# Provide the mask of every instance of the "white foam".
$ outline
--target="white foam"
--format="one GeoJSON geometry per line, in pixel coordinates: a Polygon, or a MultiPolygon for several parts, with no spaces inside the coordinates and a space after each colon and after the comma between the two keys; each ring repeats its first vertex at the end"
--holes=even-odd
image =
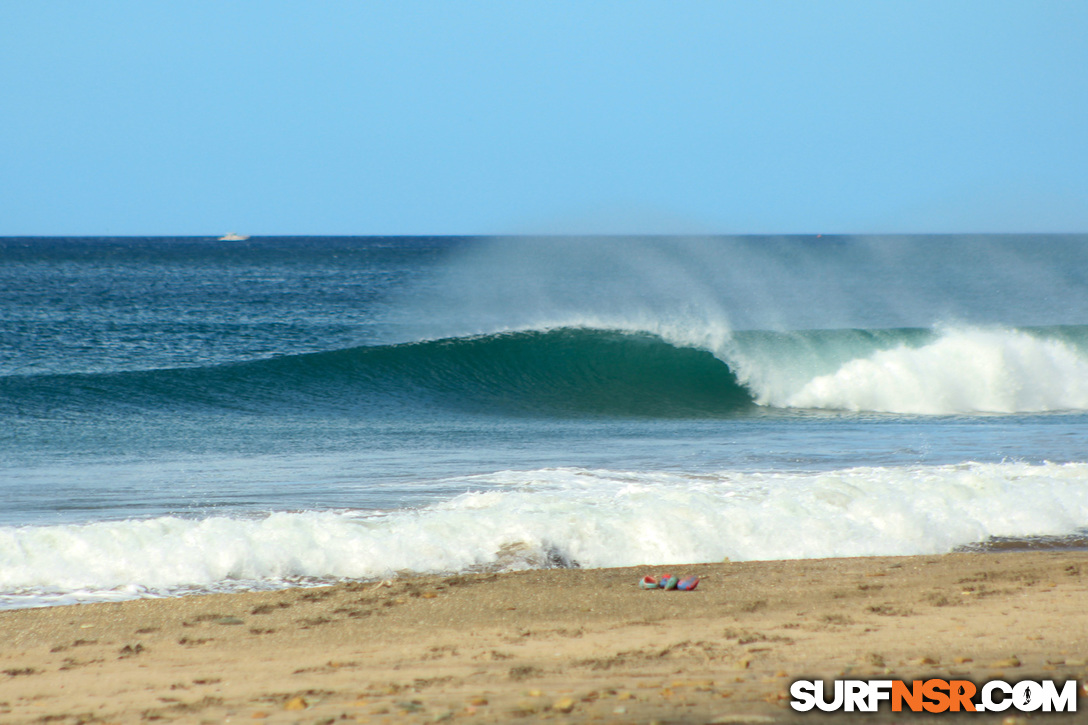
{"type": "Polygon", "coordinates": [[[816,376],[794,393],[759,391],[758,402],[781,407],[814,408],[918,414],[1013,413],[1088,409],[1088,359],[1063,341],[1039,338],[1025,332],[1010,330],[951,329],[929,344],[919,347],[901,346],[848,362],[832,374],[816,376]]]}
{"type": "Polygon", "coordinates": [[[699,475],[557,469],[500,473],[457,481],[474,490],[422,509],[367,516],[351,512],[281,512],[258,518],[211,517],[197,520],[169,517],[75,525],[0,528],[0,602],[9,607],[270,586],[309,581],[385,577],[399,571],[452,572],[484,567],[523,568],[559,561],[593,567],[709,561],[939,553],[993,536],[1070,535],[1088,526],[1088,464],[967,464],[953,466],[848,469],[821,473],[724,473],[699,475]]]}

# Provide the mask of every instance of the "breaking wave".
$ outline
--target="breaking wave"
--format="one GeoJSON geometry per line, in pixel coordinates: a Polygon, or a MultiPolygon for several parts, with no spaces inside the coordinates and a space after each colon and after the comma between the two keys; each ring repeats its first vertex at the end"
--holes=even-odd
{"type": "Polygon", "coordinates": [[[716,336],[659,331],[558,327],[337,350],[208,367],[87,374],[0,377],[0,413],[11,415],[56,415],[58,411],[163,410],[209,407],[249,412],[334,411],[367,414],[382,408],[411,406],[489,414],[580,416],[728,417],[760,409],[813,409],[935,415],[1088,410],[1088,328],[988,329],[976,328],[806,331],[794,332],[749,331],[716,336]]]}

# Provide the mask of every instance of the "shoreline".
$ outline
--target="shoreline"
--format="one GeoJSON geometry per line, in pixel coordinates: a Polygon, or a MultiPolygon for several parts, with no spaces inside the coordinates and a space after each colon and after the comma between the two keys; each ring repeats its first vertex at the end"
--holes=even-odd
{"type": "MultiPolygon", "coordinates": [[[[145,600],[156,600],[225,595],[236,595],[375,583],[381,582],[383,577],[324,579],[316,577],[300,577],[271,583],[263,580],[249,580],[234,582],[231,586],[202,588],[194,585],[160,590],[149,590],[144,594],[128,594],[113,598],[107,592],[93,591],[80,600],[73,592],[51,592],[47,594],[25,595],[25,599],[14,599],[14,595],[3,595],[11,598],[5,602],[0,596],[0,613],[19,610],[121,603],[145,600]]],[[[957,546],[947,552],[930,554],[902,555],[906,557],[939,556],[946,554],[962,554],[983,555],[1007,553],[1052,552],[1088,552],[1088,534],[1079,533],[1053,536],[991,537],[985,541],[957,546]]],[[[389,575],[399,579],[438,578],[469,574],[511,573],[506,567],[513,557],[502,556],[490,564],[456,572],[425,573],[409,572],[389,575]]],[[[582,567],[577,562],[566,568],[559,559],[549,563],[546,555],[534,558],[530,566],[535,569],[553,564],[558,568],[584,569],[589,570],[625,567],[582,567]]],[[[670,565],[641,565],[646,570],[668,569],[670,565]]],[[[778,561],[774,559],[744,560],[750,563],[778,561]]],[[[874,558],[864,556],[838,558],[874,558]]],[[[890,555],[883,558],[894,558],[900,555],[890,555]]],[[[511,553],[517,553],[516,545],[511,553]]]]}
{"type": "MultiPolygon", "coordinates": [[[[797,714],[788,706],[788,685],[797,678],[1073,679],[1088,681],[1088,551],[1054,550],[630,567],[618,569],[563,569],[415,577],[367,583],[0,611],[0,722],[145,722],[458,722],[784,722],[829,715],[797,714]],[[640,576],[666,572],[704,576],[694,592],[639,590],[640,576]]],[[[891,712],[829,717],[890,722],[891,712]]],[[[1046,715],[1049,722],[1072,722],[1088,708],[1082,696],[1078,714],[1046,715]]],[[[966,716],[974,722],[1002,722],[1011,712],[966,716]]]]}

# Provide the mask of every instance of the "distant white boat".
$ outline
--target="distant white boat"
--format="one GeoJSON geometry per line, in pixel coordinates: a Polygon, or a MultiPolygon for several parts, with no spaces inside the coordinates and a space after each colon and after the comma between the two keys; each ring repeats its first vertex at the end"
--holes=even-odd
{"type": "Polygon", "coordinates": [[[219,241],[244,241],[250,238],[248,235],[241,235],[231,232],[221,237],[219,237],[219,241]]]}

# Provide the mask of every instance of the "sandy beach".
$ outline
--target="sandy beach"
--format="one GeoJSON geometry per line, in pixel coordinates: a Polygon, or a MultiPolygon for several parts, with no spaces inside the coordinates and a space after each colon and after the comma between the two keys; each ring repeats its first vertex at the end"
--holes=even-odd
{"type": "MultiPolygon", "coordinates": [[[[892,720],[891,714],[803,715],[791,711],[786,693],[792,680],[811,677],[1007,679],[1088,679],[1088,552],[1014,553],[733,563],[595,570],[562,569],[399,579],[328,587],[0,612],[0,723],[162,722],[373,723],[451,722],[764,723],[809,719],[892,720]],[[640,576],[665,572],[703,576],[694,592],[639,590],[640,576]]],[[[988,713],[929,717],[1003,723],[1010,715],[988,713]]],[[[1080,713],[1044,716],[1048,722],[1082,722],[1088,704],[1081,689],[1080,713]]]]}

